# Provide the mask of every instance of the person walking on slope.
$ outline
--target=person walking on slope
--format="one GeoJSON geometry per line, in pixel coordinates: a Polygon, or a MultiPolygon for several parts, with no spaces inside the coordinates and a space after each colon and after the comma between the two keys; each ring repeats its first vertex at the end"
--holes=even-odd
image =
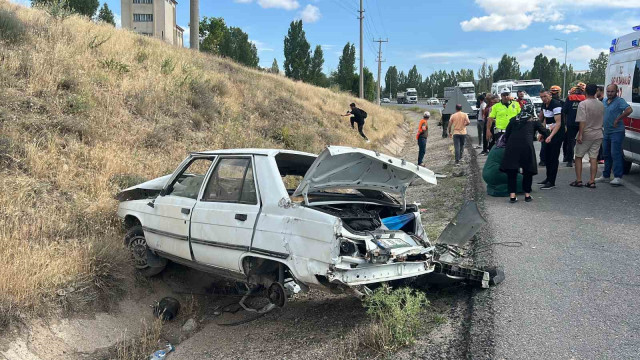
{"type": "Polygon", "coordinates": [[[485,103],[486,95],[480,95],[478,99],[478,106],[477,121],[478,143],[478,148],[482,147],[483,149],[481,155],[486,149],[486,141],[484,127],[484,110],[486,107],[486,101],[485,103]]]}
{"type": "MultiPolygon", "coordinates": [[[[447,138],[448,134],[447,135],[447,130],[449,126],[449,122],[451,115],[452,114],[443,114],[443,112],[441,116],[442,134],[442,138],[447,138]]],[[[447,106],[448,99],[445,99],[443,103],[443,110],[446,109],[446,104],[447,106]]]]}
{"type": "Polygon", "coordinates": [[[341,116],[351,116],[350,120],[352,128],[355,128],[353,124],[358,124],[358,132],[367,143],[369,140],[365,134],[364,135],[363,129],[365,122],[365,118],[367,117],[367,113],[364,110],[357,108],[355,103],[351,103],[350,106],[351,110],[341,116]]]}
{"type": "Polygon", "coordinates": [[[456,104],[456,112],[451,117],[449,121],[448,129],[450,138],[453,138],[455,153],[455,165],[459,164],[463,154],[463,151],[467,134],[467,130],[466,128],[470,123],[470,121],[467,114],[462,112],[462,104],[456,104]]]}
{"type": "Polygon", "coordinates": [[[545,139],[548,133],[542,124],[535,118],[533,105],[527,103],[518,116],[511,119],[506,129],[504,136],[506,143],[505,154],[501,164],[500,170],[507,174],[507,185],[511,203],[517,202],[516,192],[517,190],[517,179],[520,168],[522,169],[523,179],[522,184],[526,202],[532,201],[531,193],[532,191],[532,177],[538,173],[536,155],[533,143],[535,132],[537,132],[545,139]]]}
{"type": "Polygon", "coordinates": [[[580,81],[576,87],[572,89],[569,96],[563,106],[563,112],[566,123],[566,133],[564,141],[565,151],[565,155],[567,159],[566,164],[567,167],[573,167],[574,149],[576,143],[576,139],[579,129],[579,124],[575,122],[579,104],[586,99],[584,93],[586,85],[580,81]]]}
{"type": "Polygon", "coordinates": [[[548,90],[541,90],[540,95],[543,102],[541,114],[543,125],[551,132],[544,142],[545,149],[546,179],[538,183],[543,191],[555,188],[555,183],[558,170],[560,152],[565,134],[565,125],[562,119],[562,103],[557,99],[553,98],[548,90]]]}
{"type": "Polygon", "coordinates": [[[590,171],[590,180],[585,186],[589,188],[596,188],[595,179],[598,168],[598,154],[601,147],[603,135],[602,131],[604,112],[604,106],[602,102],[597,100],[595,96],[597,91],[597,85],[593,84],[586,85],[586,100],[579,103],[577,113],[575,120],[579,127],[575,148],[575,166],[576,180],[569,185],[575,187],[582,187],[582,160],[585,155],[589,153],[590,171]]]}
{"type": "Polygon", "coordinates": [[[609,182],[612,186],[618,186],[622,185],[623,168],[624,166],[623,145],[625,134],[624,118],[629,117],[633,110],[624,99],[618,96],[618,87],[615,83],[606,87],[607,97],[602,101],[605,109],[604,118],[603,155],[605,159],[605,167],[602,176],[595,180],[598,182],[608,182],[610,178],[612,167],[615,178],[609,182]]]}
{"type": "Polygon", "coordinates": [[[428,136],[428,121],[430,117],[430,112],[425,110],[423,117],[420,121],[418,126],[418,130],[416,135],[416,139],[418,143],[419,150],[418,159],[418,165],[425,166],[424,162],[423,162],[426,151],[427,140],[428,136]]]}

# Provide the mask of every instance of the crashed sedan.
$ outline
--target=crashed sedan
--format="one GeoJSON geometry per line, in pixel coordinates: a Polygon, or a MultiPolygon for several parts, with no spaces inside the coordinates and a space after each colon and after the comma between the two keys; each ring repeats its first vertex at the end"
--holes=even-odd
{"type": "Polygon", "coordinates": [[[412,182],[421,180],[436,185],[435,173],[425,168],[370,150],[329,145],[320,155],[277,149],[238,149],[191,153],[172,174],[124,190],[115,197],[120,201],[118,212],[128,230],[124,239],[140,272],[150,276],[160,273],[169,260],[257,287],[264,287],[271,302],[281,307],[293,288],[305,291],[314,288],[340,293],[347,292],[362,296],[367,285],[422,276],[434,272],[477,279],[486,287],[489,274],[472,269],[461,272],[458,265],[442,265],[437,258],[444,255],[429,242],[421,223],[418,205],[406,203],[405,193],[412,182]]]}

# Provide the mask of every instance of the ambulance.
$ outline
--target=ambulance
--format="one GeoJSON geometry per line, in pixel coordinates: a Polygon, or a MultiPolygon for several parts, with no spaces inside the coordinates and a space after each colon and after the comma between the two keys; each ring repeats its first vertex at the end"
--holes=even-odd
{"type": "Polygon", "coordinates": [[[610,51],[609,60],[606,72],[606,80],[605,84],[618,84],[618,95],[626,100],[633,107],[633,112],[629,117],[624,119],[625,131],[625,138],[623,146],[625,160],[624,171],[625,174],[629,172],[633,163],[640,164],[640,25],[633,28],[634,32],[612,40],[610,51]]]}

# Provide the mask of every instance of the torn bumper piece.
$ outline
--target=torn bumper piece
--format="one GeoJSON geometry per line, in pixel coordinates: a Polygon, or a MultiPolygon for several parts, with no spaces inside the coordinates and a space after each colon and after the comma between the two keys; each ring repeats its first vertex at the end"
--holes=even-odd
{"type": "Polygon", "coordinates": [[[400,262],[384,264],[374,264],[367,266],[367,264],[363,264],[353,268],[347,264],[340,264],[333,266],[331,270],[327,273],[327,279],[330,283],[350,286],[348,287],[397,280],[424,275],[434,271],[434,267],[431,261],[421,261],[417,262],[400,262]]]}
{"type": "Polygon", "coordinates": [[[419,282],[423,282],[438,285],[447,285],[461,282],[465,282],[470,285],[481,288],[489,288],[490,286],[491,277],[490,273],[476,268],[441,262],[436,262],[434,271],[425,275],[419,279],[419,282]]]}

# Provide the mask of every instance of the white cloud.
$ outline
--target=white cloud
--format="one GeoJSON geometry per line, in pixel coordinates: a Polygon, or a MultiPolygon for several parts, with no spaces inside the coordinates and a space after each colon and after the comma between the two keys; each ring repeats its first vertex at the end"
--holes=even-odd
{"type": "Polygon", "coordinates": [[[260,52],[265,52],[274,51],[274,49],[273,48],[269,48],[268,45],[263,42],[256,40],[249,39],[249,41],[255,45],[259,53],[260,52]]]}
{"type": "Polygon", "coordinates": [[[527,28],[534,22],[558,22],[564,18],[564,13],[568,11],[602,9],[623,8],[634,9],[640,7],[640,0],[611,0],[607,1],[597,0],[583,0],[579,1],[569,0],[534,0],[505,2],[501,0],[475,0],[476,4],[488,14],[484,16],[473,17],[460,23],[461,27],[464,31],[489,31],[522,30],[527,28]]]}
{"type": "Polygon", "coordinates": [[[254,0],[234,0],[235,3],[250,3],[254,0]]]}
{"type": "Polygon", "coordinates": [[[608,35],[613,37],[617,37],[632,32],[632,27],[640,24],[640,12],[634,11],[624,11],[615,14],[608,19],[599,20],[601,19],[592,20],[585,23],[588,29],[608,35]]]}
{"type": "Polygon", "coordinates": [[[566,34],[582,31],[584,30],[583,28],[577,25],[571,24],[564,25],[560,24],[556,25],[551,25],[548,30],[555,30],[560,31],[566,34]]]}
{"type": "Polygon", "coordinates": [[[297,0],[257,0],[257,2],[261,7],[266,8],[281,8],[287,10],[294,10],[296,9],[300,6],[297,0]]]}
{"type": "Polygon", "coordinates": [[[525,44],[521,44],[520,49],[527,49],[528,47],[529,46],[525,44]]]}
{"type": "Polygon", "coordinates": [[[321,18],[321,14],[319,8],[313,5],[309,4],[299,13],[299,18],[301,18],[304,23],[312,23],[316,22],[321,18]]]}

